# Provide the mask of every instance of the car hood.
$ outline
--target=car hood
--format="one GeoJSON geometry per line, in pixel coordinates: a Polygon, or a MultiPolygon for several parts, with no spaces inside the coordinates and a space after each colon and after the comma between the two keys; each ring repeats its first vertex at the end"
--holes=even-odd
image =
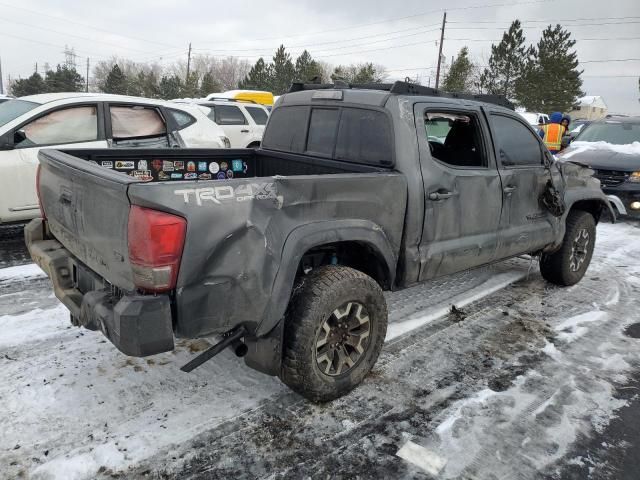
{"type": "Polygon", "coordinates": [[[576,162],[588,166],[593,169],[613,170],[624,171],[640,171],[640,142],[635,142],[630,145],[614,145],[603,142],[578,142],[571,143],[571,146],[561,152],[558,156],[560,161],[565,161],[576,162]]]}

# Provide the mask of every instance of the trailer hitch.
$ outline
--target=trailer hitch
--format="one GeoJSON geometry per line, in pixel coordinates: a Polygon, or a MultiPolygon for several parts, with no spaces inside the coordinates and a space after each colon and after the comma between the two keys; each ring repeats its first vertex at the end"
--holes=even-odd
{"type": "MultiPolygon", "coordinates": [[[[239,328],[228,333],[217,343],[196,357],[180,368],[181,371],[186,372],[190,372],[215,356],[231,345],[238,344],[240,339],[246,335],[246,330],[244,326],[240,326],[239,328]]],[[[244,355],[246,352],[246,347],[244,344],[240,344],[236,349],[237,354],[244,355]]]]}

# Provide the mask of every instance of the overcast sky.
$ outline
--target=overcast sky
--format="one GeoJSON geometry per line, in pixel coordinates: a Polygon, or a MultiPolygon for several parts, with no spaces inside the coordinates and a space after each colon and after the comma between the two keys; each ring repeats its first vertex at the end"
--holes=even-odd
{"type": "Polygon", "coordinates": [[[419,76],[423,84],[434,83],[442,10],[448,10],[443,53],[448,61],[466,44],[476,63],[486,64],[490,51],[491,40],[498,40],[513,19],[521,19],[528,42],[536,43],[543,28],[550,23],[561,23],[572,32],[583,73],[583,89],[587,94],[603,96],[611,112],[640,114],[638,79],[640,75],[640,0],[431,0],[403,0],[376,2],[370,0],[278,1],[155,0],[103,1],[57,0],[0,0],[0,55],[4,79],[31,75],[36,63],[53,65],[64,62],[64,45],[75,47],[79,69],[83,72],[87,57],[96,62],[115,54],[139,61],[159,61],[166,64],[187,56],[188,43],[192,42],[194,52],[245,57],[254,62],[260,56],[270,58],[278,44],[283,43],[295,55],[306,47],[314,57],[335,64],[369,61],[386,66],[390,79],[419,76]]]}

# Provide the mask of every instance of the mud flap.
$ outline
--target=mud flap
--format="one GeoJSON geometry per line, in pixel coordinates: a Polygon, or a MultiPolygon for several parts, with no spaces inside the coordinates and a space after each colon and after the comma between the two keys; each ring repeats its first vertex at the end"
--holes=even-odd
{"type": "Polygon", "coordinates": [[[258,338],[254,337],[245,337],[245,343],[248,348],[247,353],[244,358],[247,366],[262,373],[273,376],[279,376],[282,362],[282,349],[284,326],[284,320],[281,320],[266,336],[258,338]]]}

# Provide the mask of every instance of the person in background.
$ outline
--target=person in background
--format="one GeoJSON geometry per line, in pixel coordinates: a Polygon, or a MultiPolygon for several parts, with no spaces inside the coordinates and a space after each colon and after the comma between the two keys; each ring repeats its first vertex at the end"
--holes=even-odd
{"type": "Polygon", "coordinates": [[[551,153],[557,153],[561,150],[562,142],[562,138],[565,132],[565,127],[561,124],[563,117],[561,112],[553,112],[550,117],[550,123],[542,126],[542,130],[544,135],[543,138],[544,142],[551,153]]]}
{"type": "Polygon", "coordinates": [[[569,130],[569,126],[571,121],[571,117],[567,114],[566,114],[562,116],[561,125],[565,127],[565,135],[569,130]]]}

